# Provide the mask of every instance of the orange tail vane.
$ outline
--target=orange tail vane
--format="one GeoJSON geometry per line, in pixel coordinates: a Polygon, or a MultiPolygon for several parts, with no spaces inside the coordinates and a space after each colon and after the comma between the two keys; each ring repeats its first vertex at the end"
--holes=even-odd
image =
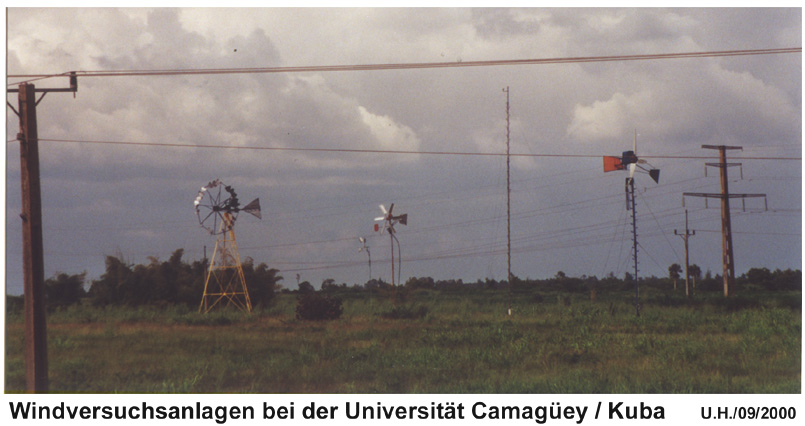
{"type": "Polygon", "coordinates": [[[622,162],[620,157],[608,156],[604,156],[603,159],[604,172],[608,172],[618,170],[624,170],[625,168],[622,162]]]}

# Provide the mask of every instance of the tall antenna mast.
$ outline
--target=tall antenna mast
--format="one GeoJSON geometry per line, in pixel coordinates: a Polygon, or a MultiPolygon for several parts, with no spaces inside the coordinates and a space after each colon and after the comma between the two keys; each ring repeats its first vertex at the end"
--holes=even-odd
{"type": "Polygon", "coordinates": [[[507,86],[504,90],[506,94],[506,175],[507,195],[506,199],[507,203],[507,270],[508,292],[508,316],[512,315],[511,297],[512,287],[511,256],[511,238],[510,215],[510,120],[509,87],[507,86]]]}

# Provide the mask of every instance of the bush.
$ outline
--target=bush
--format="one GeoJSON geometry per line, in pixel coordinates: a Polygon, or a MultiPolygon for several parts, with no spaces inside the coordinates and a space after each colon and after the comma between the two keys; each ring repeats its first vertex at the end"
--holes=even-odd
{"type": "Polygon", "coordinates": [[[427,307],[423,306],[416,307],[412,306],[394,306],[390,311],[386,312],[380,314],[381,317],[388,319],[420,319],[425,317],[428,313],[427,307]]]}
{"type": "Polygon", "coordinates": [[[740,296],[729,297],[717,299],[713,301],[714,305],[723,307],[728,312],[737,312],[746,309],[756,309],[762,306],[760,302],[756,299],[740,296]]]}
{"type": "Polygon", "coordinates": [[[341,299],[335,297],[325,296],[315,293],[306,293],[299,296],[296,308],[296,318],[302,320],[311,320],[318,321],[339,319],[343,311],[341,299]]]}

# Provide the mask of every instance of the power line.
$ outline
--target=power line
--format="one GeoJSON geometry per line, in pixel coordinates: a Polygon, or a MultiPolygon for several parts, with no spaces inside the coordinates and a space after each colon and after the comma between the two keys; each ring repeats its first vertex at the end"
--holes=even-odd
{"type": "MultiPolygon", "coordinates": [[[[365,154],[425,155],[439,155],[505,157],[507,153],[485,152],[437,151],[391,150],[369,149],[327,148],[282,147],[256,146],[211,145],[201,144],[186,144],[174,143],[97,140],[88,140],[40,138],[39,142],[77,143],[84,144],[117,145],[182,148],[219,149],[281,151],[308,152],[365,154]]],[[[603,158],[603,154],[553,154],[513,153],[509,156],[516,157],[539,158],[603,158]]],[[[661,159],[717,159],[717,156],[644,155],[640,158],[661,159]]],[[[803,157],[744,156],[746,157],[734,157],[741,160],[790,160],[801,161],[803,157]]],[[[7,140],[7,143],[18,142],[15,140],[7,140]]]]}
{"type": "MultiPolygon", "coordinates": [[[[130,70],[111,70],[75,71],[76,75],[82,77],[160,76],[195,75],[239,74],[288,73],[309,72],[362,71],[400,70],[417,69],[452,68],[517,65],[534,65],[650,60],[693,58],[703,58],[794,53],[801,53],[802,47],[788,48],[691,52],[661,54],[649,54],[552,58],[446,62],[414,63],[398,63],[355,65],[295,66],[285,67],[223,68],[194,69],[130,70]]],[[[23,74],[6,76],[12,78],[43,79],[68,75],[67,72],[57,74],[23,74]]],[[[16,82],[7,85],[20,84],[16,82]]]]}

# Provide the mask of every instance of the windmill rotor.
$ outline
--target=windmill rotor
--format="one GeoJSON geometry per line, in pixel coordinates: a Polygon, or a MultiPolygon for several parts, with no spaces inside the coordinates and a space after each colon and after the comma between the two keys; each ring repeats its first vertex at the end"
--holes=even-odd
{"type": "Polygon", "coordinates": [[[624,151],[620,157],[612,156],[603,156],[604,172],[608,172],[618,170],[629,170],[629,178],[633,178],[636,172],[645,173],[649,175],[657,184],[659,180],[660,171],[645,160],[638,157],[634,151],[624,151]]]}
{"type": "Polygon", "coordinates": [[[379,205],[380,208],[384,215],[384,216],[374,218],[376,222],[383,222],[382,229],[379,224],[375,224],[375,231],[381,233],[387,232],[391,234],[395,233],[394,225],[398,224],[407,225],[408,215],[406,214],[395,216],[393,214],[394,203],[393,202],[387,210],[383,204],[379,205]]]}
{"type": "Polygon", "coordinates": [[[232,186],[226,185],[218,178],[201,187],[194,201],[194,207],[200,225],[213,235],[223,233],[232,229],[240,211],[244,211],[260,219],[261,213],[259,199],[254,200],[241,209],[237,194],[232,186]]]}

